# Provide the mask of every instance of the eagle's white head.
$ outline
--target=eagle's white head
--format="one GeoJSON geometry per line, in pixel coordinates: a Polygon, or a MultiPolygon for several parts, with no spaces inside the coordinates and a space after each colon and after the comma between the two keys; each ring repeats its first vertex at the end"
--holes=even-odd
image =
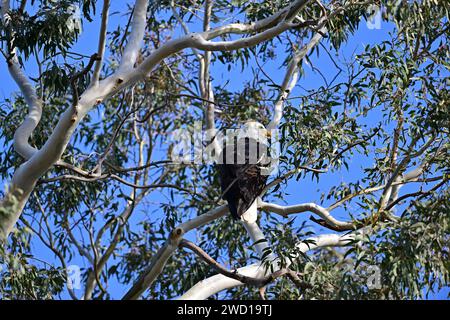
{"type": "Polygon", "coordinates": [[[258,141],[262,142],[266,142],[268,137],[270,137],[270,131],[269,131],[260,123],[256,121],[247,121],[243,126],[238,136],[240,138],[251,138],[258,141]]]}

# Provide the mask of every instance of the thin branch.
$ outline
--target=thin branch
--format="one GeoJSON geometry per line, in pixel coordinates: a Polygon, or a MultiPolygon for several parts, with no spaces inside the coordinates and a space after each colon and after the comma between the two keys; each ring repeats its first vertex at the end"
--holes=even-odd
{"type": "Polygon", "coordinates": [[[444,180],[437,184],[429,190],[427,191],[419,191],[411,193],[406,194],[398,198],[394,201],[393,201],[384,209],[387,211],[391,210],[394,206],[403,201],[409,198],[414,197],[418,197],[415,201],[419,200],[419,199],[431,194],[448,182],[447,180],[444,180]]]}
{"type": "Polygon", "coordinates": [[[91,81],[91,85],[95,86],[99,84],[98,83],[100,76],[100,72],[103,65],[107,33],[108,22],[109,14],[110,0],[104,0],[103,2],[102,17],[98,47],[98,59],[95,66],[92,79],[91,81]]]}
{"type": "Polygon", "coordinates": [[[308,203],[289,206],[282,206],[275,204],[264,202],[259,202],[259,207],[264,210],[282,215],[283,217],[287,217],[292,214],[295,214],[307,212],[311,212],[317,215],[323,219],[329,225],[335,228],[338,228],[342,230],[354,230],[356,225],[352,222],[346,222],[340,221],[336,219],[332,216],[328,210],[316,204],[312,203],[308,203]]]}
{"type": "Polygon", "coordinates": [[[259,288],[263,287],[275,280],[275,279],[284,275],[290,275],[293,279],[297,280],[298,276],[292,270],[286,269],[282,269],[262,278],[254,277],[250,277],[239,273],[237,270],[231,271],[222,266],[202,249],[193,243],[187,240],[183,239],[178,246],[181,248],[187,248],[194,252],[198,256],[205,262],[209,265],[213,267],[217,272],[229,278],[234,279],[244,284],[255,286],[259,288]]]}
{"type": "MultiPolygon", "coordinates": [[[[268,126],[268,129],[271,130],[278,128],[280,122],[282,118],[282,115],[285,102],[296,85],[300,75],[300,63],[315,46],[319,43],[323,36],[322,33],[327,32],[326,28],[321,28],[320,32],[316,33],[308,43],[296,52],[289,65],[287,70],[282,84],[280,87],[280,94],[274,108],[274,115],[271,122],[268,126]]],[[[324,18],[323,18],[316,23],[320,24],[324,22],[324,18]]]]}
{"type": "MultiPolygon", "coordinates": [[[[178,299],[185,300],[194,300],[205,299],[224,290],[241,286],[245,284],[238,280],[230,278],[222,274],[219,274],[205,279],[198,283],[185,293],[178,299]]],[[[309,241],[301,241],[296,246],[299,252],[305,253],[311,250],[324,247],[337,246],[346,246],[365,233],[363,229],[362,230],[342,236],[335,234],[327,234],[307,239],[309,241]]],[[[265,279],[267,276],[267,268],[262,264],[253,264],[251,265],[237,269],[237,273],[244,275],[247,277],[265,279]]],[[[272,263],[275,272],[281,269],[280,268],[277,260],[272,263]]],[[[291,260],[288,259],[286,269],[291,264],[291,260]]]]}

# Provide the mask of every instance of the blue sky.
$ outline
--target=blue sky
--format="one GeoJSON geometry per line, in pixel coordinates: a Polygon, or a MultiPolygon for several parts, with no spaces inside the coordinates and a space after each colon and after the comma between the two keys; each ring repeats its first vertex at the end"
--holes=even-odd
{"type": "MultiPolygon", "coordinates": [[[[363,166],[367,165],[372,160],[361,156],[355,156],[350,162],[350,170],[331,173],[322,176],[319,183],[313,182],[308,178],[298,182],[292,180],[286,190],[285,204],[295,204],[305,202],[320,202],[321,193],[336,185],[336,182],[352,182],[361,176],[363,166]]],[[[370,29],[362,22],[360,28],[341,49],[343,55],[348,59],[353,59],[352,54],[360,52],[366,44],[378,43],[387,38],[388,32],[392,30],[392,26],[382,22],[380,29],[370,29]]],[[[212,67],[212,75],[214,79],[214,85],[229,80],[229,88],[234,89],[240,88],[245,80],[250,80],[252,76],[249,68],[241,73],[240,66],[229,71],[219,63],[212,67]]],[[[97,51],[97,41],[99,26],[98,16],[101,8],[97,8],[97,15],[93,22],[83,26],[84,31],[73,51],[75,51],[90,55],[97,51]]],[[[11,96],[17,90],[17,86],[9,76],[5,64],[2,60],[0,64],[0,72],[2,85],[0,89],[0,101],[11,96]]],[[[114,14],[110,18],[109,30],[114,30],[119,23],[123,24],[127,23],[127,17],[122,15],[126,12],[125,2],[120,1],[112,1],[112,7],[110,12],[114,14]]],[[[311,58],[314,65],[322,71],[327,78],[332,78],[336,72],[331,60],[324,54],[317,58],[314,54],[311,58]]],[[[305,88],[317,88],[323,81],[320,75],[314,72],[310,67],[305,66],[305,76],[299,81],[299,85],[305,88]]],[[[278,60],[265,64],[264,69],[276,83],[281,83],[285,68],[280,66],[282,61],[278,60]]],[[[53,261],[53,255],[44,247],[36,242],[35,249],[41,252],[43,256],[48,261],[53,261]]],[[[113,281],[110,285],[114,299],[121,297],[125,288],[116,286],[113,281]]],[[[27,74],[34,78],[37,74],[37,66],[33,63],[27,63],[26,68],[27,74]]],[[[348,213],[337,209],[333,214],[339,219],[348,219],[348,213]]],[[[431,297],[445,299],[449,292],[448,288],[431,297]]],[[[165,201],[161,194],[155,193],[150,196],[151,201],[165,201]]],[[[282,48],[275,48],[276,52],[284,59],[282,48]]],[[[298,217],[298,224],[310,216],[298,217]]],[[[301,91],[298,87],[292,94],[294,96],[301,91]]],[[[80,261],[75,260],[70,263],[82,265],[80,261]]],[[[408,192],[411,187],[407,186],[402,192],[408,192]]],[[[193,25],[191,31],[195,31],[198,25],[193,25]]],[[[255,66],[255,62],[251,62],[249,66],[255,66]]],[[[320,233],[326,231],[315,228],[320,233]]],[[[134,220],[140,220],[137,215],[134,220]]]]}

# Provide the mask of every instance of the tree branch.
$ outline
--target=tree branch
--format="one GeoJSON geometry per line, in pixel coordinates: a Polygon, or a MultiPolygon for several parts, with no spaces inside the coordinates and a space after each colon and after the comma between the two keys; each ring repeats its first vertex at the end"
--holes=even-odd
{"type": "MultiPolygon", "coordinates": [[[[29,144],[29,140],[33,132],[41,120],[42,112],[42,101],[38,96],[35,89],[21,68],[17,57],[16,48],[12,47],[12,40],[9,39],[8,47],[10,51],[6,53],[7,57],[7,62],[9,73],[16,83],[24,96],[26,102],[28,106],[28,113],[20,126],[16,129],[13,140],[16,152],[22,156],[26,160],[30,159],[38,150],[29,144]]],[[[9,16],[10,4],[10,0],[2,0],[1,11],[1,18],[5,28],[9,28],[9,25],[11,17],[9,16]]],[[[13,33],[10,37],[14,37],[13,33]]]]}
{"type": "Polygon", "coordinates": [[[311,212],[319,216],[325,221],[327,225],[340,230],[351,230],[355,229],[355,224],[352,222],[346,222],[340,221],[336,219],[332,216],[328,210],[316,204],[312,203],[308,203],[296,205],[288,206],[282,206],[275,204],[265,202],[261,201],[258,206],[262,209],[282,215],[283,217],[287,217],[292,214],[296,214],[306,212],[311,212]]]}
{"type": "MultiPolygon", "coordinates": [[[[182,300],[202,300],[207,298],[222,291],[244,285],[245,283],[235,279],[230,278],[222,274],[218,274],[201,281],[194,286],[179,298],[182,300]]],[[[361,231],[342,236],[335,234],[327,234],[311,238],[304,242],[299,242],[296,246],[300,252],[305,253],[313,249],[332,246],[346,246],[361,235],[361,231]]],[[[236,272],[247,277],[265,279],[267,276],[267,268],[261,264],[254,264],[237,269],[236,272]]],[[[274,268],[275,272],[280,270],[276,260],[272,265],[274,268]]],[[[288,260],[286,269],[290,264],[290,260],[288,260]]]]}
{"type": "Polygon", "coordinates": [[[110,0],[103,0],[102,18],[100,32],[98,47],[98,59],[95,66],[91,82],[91,86],[97,86],[99,81],[101,69],[103,65],[104,56],[107,33],[107,30],[109,15],[110,0]]]}
{"type": "Polygon", "coordinates": [[[175,228],[171,233],[165,244],[158,251],[155,256],[153,256],[149,266],[124,296],[122,300],[137,300],[161,273],[168,260],[173,254],[178,247],[185,234],[190,231],[206,224],[223,216],[228,213],[228,209],[226,205],[223,205],[184,223],[175,228]]]}
{"type": "MultiPolygon", "coordinates": [[[[326,33],[327,29],[323,27],[320,32],[316,33],[308,43],[296,52],[289,65],[287,70],[282,84],[280,88],[280,94],[275,104],[274,111],[274,115],[269,125],[268,126],[268,130],[272,130],[277,129],[279,125],[282,118],[283,110],[285,102],[296,85],[299,78],[299,64],[312,49],[319,43],[323,36],[322,33],[326,33]]],[[[321,22],[325,21],[322,18],[321,22]]]]}
{"type": "Polygon", "coordinates": [[[88,88],[80,97],[78,105],[68,108],[61,116],[54,130],[42,148],[37,152],[15,172],[11,183],[11,187],[0,205],[11,208],[11,214],[0,217],[0,238],[4,238],[9,234],[20,215],[38,179],[60,159],[67,146],[74,131],[86,114],[96,105],[100,104],[105,99],[145,78],[162,60],[175,53],[187,48],[195,48],[203,50],[233,50],[251,46],[274,37],[287,30],[298,25],[280,18],[289,15],[296,15],[309,0],[297,0],[289,6],[268,18],[248,25],[234,24],[217,28],[201,33],[193,34],[177,39],[169,41],[154,51],[139,65],[133,70],[132,65],[136,59],[145,28],[145,20],[147,0],[136,0],[135,15],[133,22],[133,29],[122,60],[121,66],[117,72],[105,79],[99,82],[98,86],[88,88]],[[252,36],[233,41],[225,41],[214,43],[208,41],[214,38],[228,33],[232,33],[240,30],[245,33],[264,29],[268,29],[252,36]],[[281,20],[278,25],[273,24],[281,20]],[[17,203],[13,208],[12,203],[17,203]]]}
{"type": "Polygon", "coordinates": [[[123,73],[128,72],[132,70],[136,62],[140,52],[141,47],[141,43],[144,37],[146,25],[146,19],[148,3],[148,0],[136,0],[133,13],[133,17],[131,25],[131,32],[129,37],[128,42],[124,50],[119,68],[118,73],[123,73]]]}

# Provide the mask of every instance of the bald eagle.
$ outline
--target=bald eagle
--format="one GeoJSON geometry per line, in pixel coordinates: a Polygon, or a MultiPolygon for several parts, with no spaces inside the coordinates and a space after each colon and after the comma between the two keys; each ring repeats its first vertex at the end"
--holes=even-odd
{"type": "Polygon", "coordinates": [[[221,162],[219,166],[220,179],[222,191],[222,198],[227,201],[230,212],[233,218],[237,220],[250,209],[265,188],[267,180],[267,175],[262,172],[269,165],[269,157],[267,145],[268,132],[261,123],[251,121],[244,124],[244,128],[240,130],[238,135],[234,137],[232,141],[228,141],[223,148],[219,158],[221,162]]]}

